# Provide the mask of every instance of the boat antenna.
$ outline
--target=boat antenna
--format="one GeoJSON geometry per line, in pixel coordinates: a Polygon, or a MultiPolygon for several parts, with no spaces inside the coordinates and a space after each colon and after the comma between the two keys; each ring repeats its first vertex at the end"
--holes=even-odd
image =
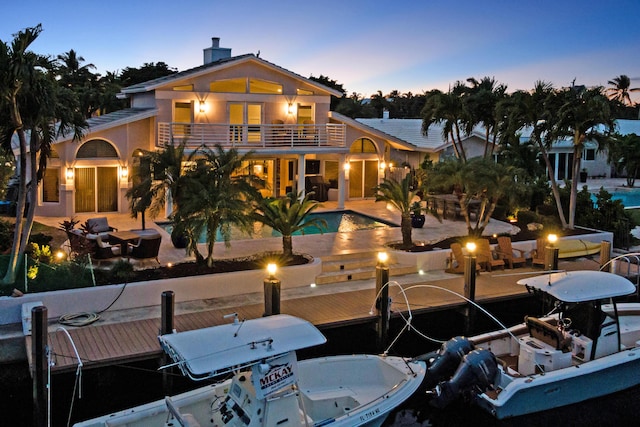
{"type": "Polygon", "coordinates": [[[245,321],[245,319],[244,318],[241,322],[239,321],[237,312],[233,312],[223,316],[225,319],[233,317],[233,325],[238,325],[238,327],[235,332],[233,336],[237,337],[241,327],[242,327],[245,321]]]}

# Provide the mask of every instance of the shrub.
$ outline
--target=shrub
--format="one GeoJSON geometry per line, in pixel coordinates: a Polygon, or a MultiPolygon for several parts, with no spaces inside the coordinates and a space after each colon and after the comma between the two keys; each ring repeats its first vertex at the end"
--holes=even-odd
{"type": "Polygon", "coordinates": [[[535,212],[528,210],[520,210],[517,214],[517,222],[520,224],[526,225],[530,223],[539,222],[538,214],[535,212]]]}

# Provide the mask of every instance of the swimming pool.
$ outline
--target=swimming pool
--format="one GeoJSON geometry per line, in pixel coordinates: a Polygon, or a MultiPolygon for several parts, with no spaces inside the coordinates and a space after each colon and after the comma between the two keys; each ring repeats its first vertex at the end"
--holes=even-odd
{"type": "MultiPolygon", "coordinates": [[[[620,200],[626,208],[640,208],[640,188],[630,188],[626,189],[620,188],[613,189],[604,189],[612,195],[612,200],[620,200]]],[[[596,196],[592,193],[591,197],[594,202],[596,202],[596,196]]]]}
{"type": "MultiPolygon", "coordinates": [[[[327,227],[322,227],[322,233],[347,232],[380,228],[384,228],[397,227],[397,225],[350,210],[335,211],[311,213],[309,217],[323,219],[327,222],[327,227]]],[[[232,229],[231,236],[231,240],[239,240],[256,239],[272,237],[281,237],[280,233],[261,223],[256,222],[252,233],[248,234],[236,229],[232,229]]],[[[321,234],[320,230],[313,226],[303,228],[304,232],[297,232],[293,235],[304,235],[321,234]]],[[[170,234],[173,228],[172,222],[157,222],[158,225],[164,229],[170,234]]],[[[216,241],[224,241],[219,231],[216,237],[216,241]]],[[[199,238],[200,244],[206,241],[204,235],[199,238]]]]}

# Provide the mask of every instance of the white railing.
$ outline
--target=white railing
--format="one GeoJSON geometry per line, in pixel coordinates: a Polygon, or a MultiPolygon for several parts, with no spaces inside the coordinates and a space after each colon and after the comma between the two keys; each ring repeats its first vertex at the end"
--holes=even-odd
{"type": "Polygon", "coordinates": [[[290,124],[239,125],[219,124],[185,123],[159,123],[157,145],[161,146],[172,142],[176,144],[186,140],[188,148],[196,148],[204,145],[210,147],[220,144],[223,148],[252,149],[266,148],[264,149],[307,147],[346,147],[345,132],[346,126],[341,124],[290,124]]]}

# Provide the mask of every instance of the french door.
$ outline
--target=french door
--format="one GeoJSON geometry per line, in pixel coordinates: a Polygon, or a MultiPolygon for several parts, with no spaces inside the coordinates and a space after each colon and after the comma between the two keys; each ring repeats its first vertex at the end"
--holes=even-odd
{"type": "Polygon", "coordinates": [[[74,170],[75,180],[75,212],[114,212],[118,210],[118,167],[79,167],[74,170]]]}
{"type": "Polygon", "coordinates": [[[375,197],[374,187],[378,186],[378,160],[350,160],[349,181],[349,199],[357,199],[375,197]]]}

